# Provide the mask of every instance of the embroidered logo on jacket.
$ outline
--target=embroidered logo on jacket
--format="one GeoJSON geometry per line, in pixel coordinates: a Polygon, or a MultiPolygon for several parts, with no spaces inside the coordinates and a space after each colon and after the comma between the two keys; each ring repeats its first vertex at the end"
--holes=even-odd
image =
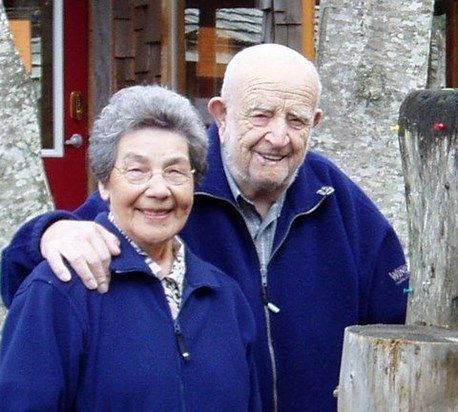
{"type": "Polygon", "coordinates": [[[395,281],[396,285],[398,285],[408,279],[410,275],[406,265],[403,265],[399,267],[390,272],[389,271],[389,276],[395,281]]]}

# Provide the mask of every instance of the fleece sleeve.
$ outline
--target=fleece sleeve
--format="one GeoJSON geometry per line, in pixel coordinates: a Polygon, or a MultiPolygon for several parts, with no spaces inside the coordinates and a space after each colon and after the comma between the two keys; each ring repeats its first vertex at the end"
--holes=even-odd
{"type": "Polygon", "coordinates": [[[12,304],[4,326],[0,356],[0,388],[1,410],[6,412],[21,411],[70,411],[76,395],[84,345],[85,329],[81,316],[77,316],[67,297],[49,282],[39,280],[32,282],[18,292],[12,304]]]}
{"type": "Polygon", "coordinates": [[[94,220],[98,213],[108,208],[105,203],[100,197],[98,192],[96,192],[88,198],[85,203],[73,212],[59,210],[46,213],[35,218],[25,223],[17,232],[8,246],[2,251],[0,273],[2,299],[6,307],[10,306],[15,293],[22,282],[43,259],[40,250],[40,240],[43,233],[51,224],[59,220],[66,219],[94,220]]]}
{"type": "Polygon", "coordinates": [[[369,289],[367,319],[362,323],[371,324],[403,324],[405,321],[409,275],[402,247],[398,238],[393,229],[390,228],[386,233],[380,246],[374,266],[369,289]]]}

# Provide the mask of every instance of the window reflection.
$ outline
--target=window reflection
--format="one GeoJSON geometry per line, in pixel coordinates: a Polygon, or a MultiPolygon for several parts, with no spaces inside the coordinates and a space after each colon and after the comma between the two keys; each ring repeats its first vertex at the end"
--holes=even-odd
{"type": "Polygon", "coordinates": [[[186,74],[187,94],[198,108],[207,123],[211,121],[206,108],[209,97],[219,94],[226,65],[240,49],[260,43],[262,38],[263,12],[255,8],[203,8],[186,8],[185,13],[186,60],[186,74]]]}
{"type": "Polygon", "coordinates": [[[53,54],[53,2],[40,0],[4,0],[4,7],[9,20],[13,38],[26,68],[32,79],[38,104],[38,110],[43,148],[53,148],[54,143],[53,138],[53,64],[52,60],[53,54]]]}

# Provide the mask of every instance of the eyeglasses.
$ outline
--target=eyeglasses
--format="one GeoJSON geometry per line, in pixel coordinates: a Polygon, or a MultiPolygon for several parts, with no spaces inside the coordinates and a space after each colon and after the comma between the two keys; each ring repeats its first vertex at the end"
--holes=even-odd
{"type": "Polygon", "coordinates": [[[155,174],[160,173],[162,177],[168,184],[177,186],[187,183],[195,172],[196,171],[177,166],[171,166],[167,167],[161,171],[153,171],[147,167],[137,166],[127,166],[123,168],[113,167],[130,183],[136,185],[146,184],[155,174]]]}

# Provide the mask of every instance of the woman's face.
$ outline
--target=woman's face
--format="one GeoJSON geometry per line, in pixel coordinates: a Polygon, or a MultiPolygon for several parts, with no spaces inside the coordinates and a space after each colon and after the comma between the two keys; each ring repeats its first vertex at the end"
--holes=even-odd
{"type": "MultiPolygon", "coordinates": [[[[106,185],[98,184],[103,199],[109,202],[110,209],[114,216],[115,221],[122,231],[147,253],[154,258],[155,254],[161,253],[162,248],[169,245],[173,236],[180,232],[187,220],[193,203],[194,181],[191,169],[187,139],[179,133],[163,129],[151,128],[145,128],[125,134],[118,142],[115,166],[106,185]],[[182,173],[190,177],[182,183],[176,185],[176,175],[182,173]]],[[[177,178],[179,182],[184,179],[177,178]]]]}

